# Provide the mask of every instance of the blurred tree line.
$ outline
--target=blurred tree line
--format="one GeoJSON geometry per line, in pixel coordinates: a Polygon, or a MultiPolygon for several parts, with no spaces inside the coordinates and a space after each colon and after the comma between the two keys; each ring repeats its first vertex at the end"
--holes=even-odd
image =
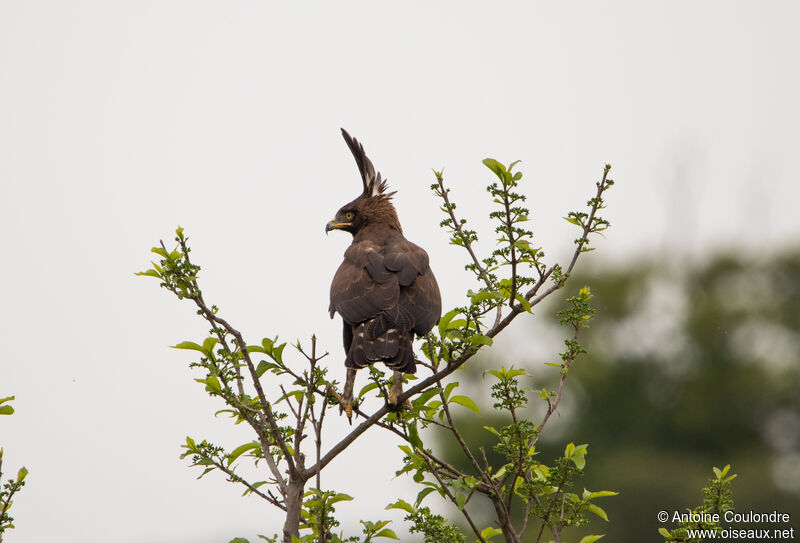
{"type": "MultiPolygon", "coordinates": [[[[800,260],[800,252],[787,252],[756,260],[739,255],[719,255],[699,263],[681,261],[670,255],[620,266],[597,266],[576,278],[572,285],[590,284],[598,312],[582,339],[590,352],[572,367],[559,416],[539,450],[544,459],[557,456],[566,442],[590,443],[586,475],[577,483],[591,490],[605,488],[621,492],[603,504],[611,523],[602,527],[611,542],[659,541],[658,528],[675,526],[657,522],[658,511],[684,511],[702,501],[700,490],[712,476],[711,467],[731,464],[739,476],[732,486],[736,511],[781,512],[792,514],[792,525],[800,528],[800,260]]],[[[528,387],[534,390],[550,385],[558,376],[542,363],[554,361],[536,356],[525,359],[489,358],[462,371],[459,381],[477,383],[485,370],[501,363],[526,368],[531,375],[528,387]]],[[[465,436],[493,453],[491,436],[482,426],[494,424],[489,407],[482,418],[465,416],[460,425],[465,436]]],[[[555,321],[555,313],[564,303],[558,301],[537,311],[551,321],[526,331],[528,342],[563,336],[555,321]]],[[[564,534],[570,542],[593,530],[564,534]]],[[[448,452],[453,462],[460,461],[456,450],[448,452]]]]}

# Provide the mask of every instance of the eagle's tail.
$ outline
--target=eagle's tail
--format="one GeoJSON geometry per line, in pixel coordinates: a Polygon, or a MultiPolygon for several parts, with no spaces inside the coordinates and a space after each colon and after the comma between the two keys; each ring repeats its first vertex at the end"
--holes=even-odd
{"type": "Polygon", "coordinates": [[[416,362],[413,352],[413,330],[405,323],[392,322],[382,314],[376,317],[358,325],[353,330],[353,337],[345,364],[345,367],[362,368],[377,362],[382,362],[392,370],[407,373],[416,373],[416,362]]]}

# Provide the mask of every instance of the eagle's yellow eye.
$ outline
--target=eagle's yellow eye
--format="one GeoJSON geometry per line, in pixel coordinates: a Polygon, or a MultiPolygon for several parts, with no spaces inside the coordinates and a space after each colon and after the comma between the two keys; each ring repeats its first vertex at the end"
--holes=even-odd
{"type": "Polygon", "coordinates": [[[353,217],[353,213],[351,212],[347,212],[345,215],[346,220],[351,220],[353,217]]]}

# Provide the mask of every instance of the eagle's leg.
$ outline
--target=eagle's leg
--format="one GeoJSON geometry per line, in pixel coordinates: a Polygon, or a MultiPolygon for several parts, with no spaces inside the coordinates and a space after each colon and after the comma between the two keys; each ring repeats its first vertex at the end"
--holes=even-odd
{"type": "Polygon", "coordinates": [[[340,401],[340,412],[345,410],[348,420],[350,421],[352,417],[353,407],[353,392],[355,379],[357,371],[357,368],[347,368],[347,374],[342,397],[340,401]]]}
{"type": "MultiPolygon", "coordinates": [[[[392,385],[388,400],[389,405],[395,409],[399,409],[398,398],[403,392],[402,384],[403,382],[403,373],[399,371],[394,371],[393,374],[392,385]]],[[[409,409],[412,407],[408,399],[405,403],[405,407],[409,409]]]]}

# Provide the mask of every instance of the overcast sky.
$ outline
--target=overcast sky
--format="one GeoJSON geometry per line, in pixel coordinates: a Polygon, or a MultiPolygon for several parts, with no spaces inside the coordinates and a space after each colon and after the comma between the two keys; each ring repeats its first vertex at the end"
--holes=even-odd
{"type": "MultiPolygon", "coordinates": [[[[698,258],[721,247],[754,253],[795,245],[800,222],[796,161],[800,144],[797,2],[402,2],[269,3],[260,1],[7,1],[0,3],[0,238],[4,257],[0,272],[0,397],[15,394],[16,415],[0,419],[0,439],[9,473],[24,463],[31,473],[13,508],[18,528],[7,535],[8,542],[224,542],[233,537],[277,532],[282,521],[271,508],[212,474],[201,480],[177,457],[186,434],[232,447],[251,439],[244,430],[212,416],[218,407],[192,379],[189,353],[167,348],[183,340],[200,340],[207,330],[189,305],[171,298],[151,279],[132,275],[150,265],[149,248],[183,225],[190,238],[206,297],[253,342],[278,334],[290,342],[317,333],[334,377],[343,374],[339,322],[327,319],[328,286],[350,236],[322,231],[337,209],[360,192],[358,173],[338,130],[343,126],[363,142],[376,167],[389,179],[407,238],[427,248],[447,306],[460,303],[471,282],[462,272],[463,258],[438,228],[439,206],[430,194],[431,168],[443,168],[460,211],[469,217],[481,212],[491,174],[480,162],[489,155],[507,163],[520,158],[535,231],[549,258],[563,258],[576,234],[561,217],[586,202],[606,161],[614,166],[607,216],[614,225],[589,258],[617,261],[662,251],[698,258]]],[[[362,499],[339,507],[344,527],[366,519],[401,518],[382,509],[413,490],[406,480],[391,478],[401,456],[394,441],[378,434],[367,436],[329,467],[322,484],[362,499]]],[[[332,440],[348,431],[340,419],[329,431],[332,440]]]]}

